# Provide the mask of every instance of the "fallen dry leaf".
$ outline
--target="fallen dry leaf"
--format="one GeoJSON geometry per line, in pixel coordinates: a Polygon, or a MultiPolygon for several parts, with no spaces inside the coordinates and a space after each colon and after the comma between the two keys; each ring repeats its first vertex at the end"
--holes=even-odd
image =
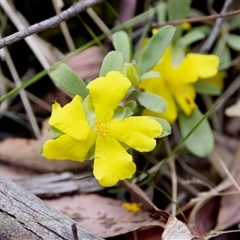
{"type": "MultiPolygon", "coordinates": [[[[120,184],[126,188],[131,194],[133,199],[138,201],[142,203],[144,209],[149,211],[150,213],[151,211],[151,216],[155,218],[160,219],[165,223],[164,230],[165,235],[162,235],[162,240],[175,239],[190,239],[190,240],[194,238],[197,239],[205,239],[201,236],[193,229],[186,224],[174,217],[169,214],[168,212],[161,210],[154,205],[148,197],[144,191],[135,184],[129,183],[128,181],[124,180],[119,182],[121,183],[120,184]],[[185,237],[188,236],[188,238],[185,237]]],[[[154,239],[154,236],[151,237],[154,239]]]]}
{"type": "Polygon", "coordinates": [[[67,61],[66,64],[80,76],[83,80],[88,79],[92,79],[98,77],[100,69],[104,56],[103,52],[100,47],[96,46],[93,46],[81,52],[77,55],[76,55],[67,61]]]}
{"type": "Polygon", "coordinates": [[[80,163],[72,161],[68,161],[66,160],[62,161],[48,160],[40,155],[40,151],[41,147],[46,140],[50,138],[48,134],[48,120],[44,120],[41,135],[41,137],[37,140],[32,139],[16,138],[9,138],[0,143],[0,157],[1,161],[26,168],[34,170],[40,172],[52,172],[50,171],[60,172],[71,169],[76,169],[84,168],[90,164],[91,164],[91,161],[85,161],[84,163],[80,163]]]}
{"type": "Polygon", "coordinates": [[[59,211],[70,217],[77,222],[91,231],[100,236],[104,238],[109,237],[117,236],[123,234],[134,231],[143,227],[156,226],[164,227],[164,224],[158,219],[154,219],[148,211],[142,210],[137,213],[129,212],[123,207],[121,201],[105,197],[100,196],[95,194],[83,195],[77,194],[71,197],[69,196],[62,197],[58,199],[50,200],[45,200],[45,202],[53,207],[59,211]]]}
{"type": "Polygon", "coordinates": [[[239,99],[236,103],[229,107],[225,110],[225,114],[229,117],[240,117],[240,101],[239,99]]]}
{"type": "Polygon", "coordinates": [[[83,195],[75,194],[73,197],[67,196],[52,200],[45,200],[45,202],[74,220],[86,228],[98,235],[104,238],[116,236],[138,230],[137,233],[144,234],[142,233],[151,235],[151,239],[160,239],[161,237],[162,230],[152,229],[148,231],[148,233],[145,232],[145,229],[158,227],[165,228],[166,231],[164,240],[173,239],[167,237],[171,234],[185,240],[185,236],[192,236],[197,237],[194,239],[205,239],[198,234],[184,223],[170,216],[169,218],[171,222],[168,222],[166,226],[164,222],[159,215],[160,210],[156,213],[151,212],[143,209],[137,213],[129,212],[123,207],[121,201],[101,196],[95,194],[83,195]],[[173,233],[170,233],[170,228],[173,233]]]}
{"type": "Polygon", "coordinates": [[[209,236],[209,231],[212,230],[215,225],[216,221],[216,217],[219,204],[219,199],[217,199],[219,194],[230,187],[233,183],[228,179],[226,179],[218,185],[210,190],[206,192],[200,192],[196,198],[192,198],[189,202],[178,211],[178,216],[181,220],[181,214],[183,213],[187,213],[188,219],[188,226],[189,226],[195,230],[200,234],[204,235],[208,234],[209,236]]]}
{"type": "Polygon", "coordinates": [[[150,227],[152,228],[147,228],[136,230],[138,231],[128,233],[124,235],[124,240],[131,240],[135,239],[140,240],[159,240],[161,238],[163,231],[164,230],[160,227],[150,227]]]}
{"type": "MultiPolygon", "coordinates": [[[[235,192],[237,193],[235,194],[230,194],[222,197],[221,200],[221,205],[218,216],[217,223],[215,230],[223,230],[234,225],[239,223],[240,221],[240,192],[237,192],[238,191],[235,186],[232,185],[231,187],[227,189],[227,192],[235,192]]],[[[240,143],[239,143],[237,152],[236,152],[233,163],[231,167],[231,173],[237,183],[240,185],[240,143]]]]}
{"type": "Polygon", "coordinates": [[[206,201],[201,202],[197,210],[196,207],[193,211],[193,214],[195,210],[195,214],[193,215],[191,214],[188,220],[192,222],[191,226],[193,226],[196,231],[201,234],[204,235],[211,231],[215,226],[216,224],[216,217],[218,212],[219,206],[219,198],[217,197],[213,197],[209,199],[206,199],[206,201]]]}
{"type": "Polygon", "coordinates": [[[168,220],[162,235],[162,240],[168,240],[172,239],[177,240],[191,240],[195,239],[195,240],[199,239],[200,240],[204,240],[204,238],[200,236],[196,232],[191,229],[184,223],[178,220],[176,217],[170,216],[168,219],[168,220]]]}

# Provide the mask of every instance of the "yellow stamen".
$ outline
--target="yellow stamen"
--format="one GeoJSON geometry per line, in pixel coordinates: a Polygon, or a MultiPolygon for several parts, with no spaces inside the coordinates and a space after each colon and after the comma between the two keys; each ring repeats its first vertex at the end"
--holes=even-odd
{"type": "Polygon", "coordinates": [[[102,135],[106,135],[107,131],[107,127],[105,123],[97,122],[95,125],[94,129],[97,133],[102,135]]]}

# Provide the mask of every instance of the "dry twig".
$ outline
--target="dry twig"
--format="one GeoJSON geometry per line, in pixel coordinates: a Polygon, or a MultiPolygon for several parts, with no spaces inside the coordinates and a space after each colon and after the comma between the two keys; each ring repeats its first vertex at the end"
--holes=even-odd
{"type": "Polygon", "coordinates": [[[1,40],[0,41],[0,49],[8,45],[23,39],[26,37],[44,30],[57,26],[62,22],[65,21],[90,7],[98,3],[102,2],[102,0],[97,0],[91,1],[85,0],[85,1],[77,3],[75,3],[70,7],[66,10],[59,14],[53,17],[33,25],[25,29],[6,37],[1,40]]]}

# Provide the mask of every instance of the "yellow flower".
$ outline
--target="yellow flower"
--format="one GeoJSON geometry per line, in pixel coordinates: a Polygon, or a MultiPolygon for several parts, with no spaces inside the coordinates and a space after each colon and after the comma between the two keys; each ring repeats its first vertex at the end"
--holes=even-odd
{"type": "Polygon", "coordinates": [[[136,167],[131,156],[122,145],[122,143],[141,152],[150,151],[154,149],[156,145],[155,138],[161,135],[162,131],[161,125],[156,121],[149,117],[144,116],[140,117],[128,117],[124,119],[117,119],[114,115],[115,110],[123,99],[131,85],[130,80],[120,73],[115,71],[107,73],[106,77],[100,77],[89,83],[87,87],[90,93],[86,99],[91,102],[94,109],[94,112],[89,111],[79,95],[75,96],[71,102],[62,107],[56,102],[53,106],[52,114],[49,121],[50,125],[63,133],[57,138],[46,141],[42,150],[43,154],[46,158],[59,160],[68,159],[81,162],[85,160],[87,154],[91,148],[95,146],[94,175],[102,186],[113,186],[120,180],[127,178],[131,178],[136,171],[136,167]]]}
{"type": "Polygon", "coordinates": [[[153,78],[144,80],[139,84],[139,88],[145,91],[156,94],[164,98],[167,103],[167,110],[163,113],[156,113],[146,109],[143,111],[143,115],[149,115],[158,117],[166,119],[169,123],[173,123],[177,119],[178,106],[186,115],[190,115],[195,108],[197,107],[194,101],[196,96],[196,92],[193,85],[196,82],[201,78],[203,79],[212,77],[217,74],[217,68],[219,64],[219,58],[214,55],[207,55],[191,53],[187,54],[181,63],[176,67],[173,66],[172,55],[170,46],[168,47],[165,52],[160,61],[153,69],[153,71],[157,71],[161,76],[158,78],[153,78]]]}

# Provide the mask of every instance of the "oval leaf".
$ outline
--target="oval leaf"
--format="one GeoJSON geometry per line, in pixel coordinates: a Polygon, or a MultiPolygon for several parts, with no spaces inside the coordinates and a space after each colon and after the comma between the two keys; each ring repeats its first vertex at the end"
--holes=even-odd
{"type": "Polygon", "coordinates": [[[62,135],[64,134],[66,134],[56,128],[50,125],[49,126],[48,131],[49,135],[53,138],[57,138],[62,135]]]}
{"type": "Polygon", "coordinates": [[[170,135],[172,131],[171,132],[171,127],[169,123],[164,119],[156,117],[152,117],[152,116],[150,117],[154,119],[160,123],[163,129],[163,130],[162,134],[157,138],[160,138],[170,135]]]}
{"type": "Polygon", "coordinates": [[[239,14],[234,16],[233,17],[230,22],[229,27],[229,31],[231,31],[239,28],[240,16],[239,14]]]}
{"type": "Polygon", "coordinates": [[[123,120],[125,117],[126,113],[126,109],[124,108],[125,107],[119,106],[115,109],[114,114],[115,115],[111,118],[115,119],[119,119],[123,120]]]}
{"type": "Polygon", "coordinates": [[[142,75],[141,76],[141,81],[145,79],[154,78],[159,78],[160,76],[159,72],[154,71],[150,71],[142,75]]]}
{"type": "Polygon", "coordinates": [[[201,40],[205,38],[206,36],[202,31],[198,30],[193,30],[189,32],[179,39],[178,40],[176,43],[176,46],[181,48],[185,48],[195,42],[201,40]]]}
{"type": "Polygon", "coordinates": [[[133,111],[131,112],[134,112],[137,106],[137,105],[136,101],[132,100],[131,100],[127,102],[126,102],[124,106],[124,107],[129,108],[133,111]]]}
{"type": "Polygon", "coordinates": [[[138,65],[139,67],[140,73],[143,74],[150,70],[157,64],[164,52],[167,47],[171,41],[173,37],[176,28],[172,26],[165,26],[161,28],[151,37],[151,38],[147,44],[144,48],[140,56],[138,65]]]}
{"type": "Polygon", "coordinates": [[[124,62],[128,62],[129,64],[131,57],[131,47],[130,40],[126,32],[122,31],[121,31],[114,33],[112,37],[113,37],[113,45],[116,51],[123,53],[123,56],[124,62]]]}
{"type": "Polygon", "coordinates": [[[60,62],[56,63],[50,68],[50,73],[49,71],[50,76],[54,82],[58,85],[66,92],[70,95],[74,97],[75,95],[79,95],[84,99],[89,93],[85,83],[77,74],[64,63],[58,63],[60,62]]]}
{"type": "Polygon", "coordinates": [[[142,106],[152,111],[159,113],[164,112],[166,109],[167,105],[164,99],[161,97],[155,94],[150,93],[146,92],[142,92],[137,90],[134,93],[134,94],[136,98],[142,106]]]}
{"type": "MultiPolygon", "coordinates": [[[[214,139],[212,131],[209,123],[207,119],[204,119],[200,125],[196,127],[196,128],[192,133],[185,141],[184,143],[187,149],[196,156],[203,157],[207,156],[213,149],[214,145],[214,139]]],[[[178,118],[180,131],[182,135],[183,138],[187,136],[190,131],[195,127],[197,123],[201,121],[204,117],[204,116],[200,111],[199,109],[195,109],[190,116],[186,116],[185,114],[181,113],[178,118]]]]}
{"type": "Polygon", "coordinates": [[[202,82],[198,82],[195,84],[195,88],[197,93],[202,94],[216,96],[222,93],[221,92],[221,91],[215,84],[211,83],[202,82]]]}
{"type": "Polygon", "coordinates": [[[111,71],[120,71],[122,67],[123,63],[123,54],[120,52],[114,51],[110,51],[105,57],[102,64],[100,71],[100,77],[106,76],[107,73],[111,71]]]}
{"type": "MultiPolygon", "coordinates": [[[[168,8],[167,6],[168,14],[168,20],[174,20],[185,19],[187,16],[190,8],[191,2],[191,0],[178,1],[174,0],[169,0],[168,3],[168,8]]],[[[174,38],[174,40],[180,39],[179,38],[182,34],[182,28],[181,26],[177,26],[177,28],[174,38]]]]}
{"type": "Polygon", "coordinates": [[[233,34],[229,34],[227,38],[227,42],[230,48],[234,49],[232,50],[240,51],[240,36],[233,34]]]}

